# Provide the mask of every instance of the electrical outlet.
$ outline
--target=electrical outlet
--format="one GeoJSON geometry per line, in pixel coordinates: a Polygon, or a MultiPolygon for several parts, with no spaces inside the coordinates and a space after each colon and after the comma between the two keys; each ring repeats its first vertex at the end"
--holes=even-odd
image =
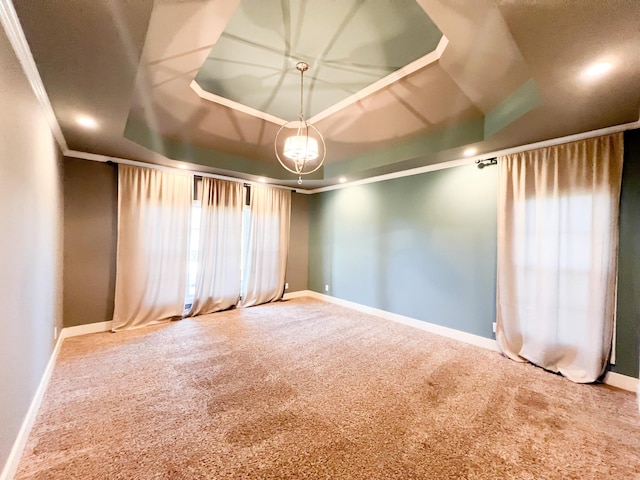
{"type": "Polygon", "coordinates": [[[329,291],[329,285],[327,284],[326,283],[324,287],[326,293],[327,292],[329,291]]]}
{"type": "Polygon", "coordinates": [[[492,326],[493,333],[496,333],[496,322],[494,322],[493,321],[492,326]]]}
{"type": "Polygon", "coordinates": [[[287,283],[285,283],[285,289],[286,291],[289,287],[289,284],[287,283]]]}

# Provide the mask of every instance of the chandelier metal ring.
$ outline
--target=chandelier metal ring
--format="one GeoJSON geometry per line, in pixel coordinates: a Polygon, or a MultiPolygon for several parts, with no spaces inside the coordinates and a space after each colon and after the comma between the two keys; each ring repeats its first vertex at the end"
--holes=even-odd
{"type": "Polygon", "coordinates": [[[317,159],[316,158],[317,164],[312,170],[305,170],[306,165],[310,163],[309,161],[301,162],[295,162],[297,161],[290,162],[295,166],[292,170],[287,164],[286,161],[291,159],[282,159],[278,149],[279,140],[283,131],[286,129],[290,130],[299,129],[294,125],[299,124],[299,120],[294,121],[291,121],[281,126],[276,135],[276,140],[274,143],[274,147],[277,159],[282,166],[288,171],[297,175],[311,174],[322,167],[326,153],[326,146],[323,137],[315,126],[307,122],[304,123],[308,129],[312,129],[317,135],[321,144],[322,157],[317,159]]]}
{"type": "Polygon", "coordinates": [[[295,67],[300,73],[300,110],[299,119],[288,122],[281,126],[274,139],[274,150],[279,163],[288,171],[299,176],[298,184],[302,182],[301,176],[313,173],[322,167],[326,154],[326,146],[323,136],[315,126],[305,120],[303,111],[304,73],[310,66],[305,62],[298,62],[295,67]]]}

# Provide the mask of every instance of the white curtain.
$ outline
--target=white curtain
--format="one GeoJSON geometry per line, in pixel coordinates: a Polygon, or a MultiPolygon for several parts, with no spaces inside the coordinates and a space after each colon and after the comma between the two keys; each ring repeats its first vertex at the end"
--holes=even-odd
{"type": "Polygon", "coordinates": [[[115,303],[113,329],[118,330],[139,327],[182,316],[185,296],[188,249],[189,217],[193,193],[193,176],[186,173],[119,165],[118,170],[118,237],[115,303]]]}
{"type": "Polygon", "coordinates": [[[251,186],[251,195],[249,212],[244,240],[241,298],[240,305],[244,307],[260,304],[281,299],[284,288],[289,235],[291,195],[291,191],[263,186],[251,186]]]}
{"type": "Polygon", "coordinates": [[[496,337],[501,350],[512,359],[520,361],[527,360],[546,369],[561,373],[573,381],[583,383],[595,381],[605,370],[610,352],[613,334],[617,268],[618,216],[623,154],[622,134],[616,134],[507,156],[499,157],[497,328],[496,337]]]}
{"type": "Polygon", "coordinates": [[[192,316],[223,310],[236,305],[240,297],[242,228],[243,196],[244,188],[241,183],[214,179],[204,177],[202,181],[201,210],[195,293],[191,308],[187,315],[192,316]]]}

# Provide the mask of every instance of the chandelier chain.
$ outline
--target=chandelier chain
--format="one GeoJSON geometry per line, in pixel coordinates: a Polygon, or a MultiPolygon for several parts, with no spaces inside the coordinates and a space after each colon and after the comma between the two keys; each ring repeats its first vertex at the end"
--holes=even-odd
{"type": "Polygon", "coordinates": [[[300,121],[302,122],[304,121],[303,106],[303,91],[304,75],[304,71],[307,69],[303,67],[304,68],[299,68],[299,69],[301,73],[300,92],[300,121]]]}

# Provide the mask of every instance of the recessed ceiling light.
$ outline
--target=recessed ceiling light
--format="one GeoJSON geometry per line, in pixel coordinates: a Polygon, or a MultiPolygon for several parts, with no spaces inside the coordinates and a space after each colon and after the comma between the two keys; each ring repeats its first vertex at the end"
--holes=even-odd
{"type": "Polygon", "coordinates": [[[262,178],[259,178],[259,182],[262,183],[266,183],[266,179],[264,177],[260,177],[262,178]]]}
{"type": "Polygon", "coordinates": [[[340,183],[345,183],[347,181],[346,177],[340,177],[339,180],[340,183]]]}
{"type": "Polygon", "coordinates": [[[188,165],[184,164],[180,164],[179,166],[178,164],[178,168],[183,169],[188,169],[188,165]]]}
{"type": "Polygon", "coordinates": [[[464,156],[469,157],[474,155],[477,153],[477,149],[475,148],[467,148],[463,153],[464,156]]]}
{"type": "Polygon", "coordinates": [[[612,67],[611,63],[607,62],[599,62],[593,64],[584,70],[583,75],[587,78],[593,78],[598,77],[608,72],[612,67]]]}
{"type": "Polygon", "coordinates": [[[86,116],[79,116],[76,118],[76,122],[81,126],[86,128],[93,129],[97,128],[98,124],[97,123],[93,118],[86,116]]]}

